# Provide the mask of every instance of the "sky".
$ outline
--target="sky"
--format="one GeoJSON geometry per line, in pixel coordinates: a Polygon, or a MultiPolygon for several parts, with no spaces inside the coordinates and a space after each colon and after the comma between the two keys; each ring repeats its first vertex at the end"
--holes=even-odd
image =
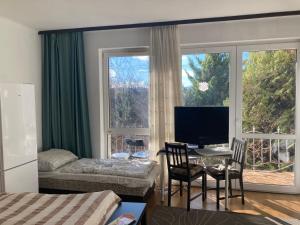
{"type": "MultiPolygon", "coordinates": [[[[147,56],[117,56],[115,57],[110,57],[109,68],[109,72],[111,83],[114,82],[119,82],[123,79],[120,77],[123,77],[131,71],[138,75],[135,80],[137,81],[135,82],[147,84],[149,83],[149,57],[147,56]],[[120,66],[121,59],[125,62],[120,66]]],[[[182,59],[182,82],[184,87],[186,87],[191,86],[191,82],[190,82],[186,73],[186,71],[191,75],[193,75],[193,72],[188,64],[188,56],[183,54],[182,59]]],[[[204,54],[201,54],[201,56],[204,60],[204,54]]],[[[191,56],[190,54],[189,57],[191,56]]]]}
{"type": "MultiPolygon", "coordinates": [[[[136,74],[135,78],[135,82],[141,85],[149,85],[149,72],[150,74],[149,66],[150,68],[149,61],[149,56],[145,56],[141,55],[142,56],[116,56],[110,57],[109,62],[109,71],[110,79],[111,83],[116,82],[125,82],[124,75],[132,73],[136,74]],[[122,62],[123,59],[123,64],[122,62]]],[[[183,87],[189,87],[192,85],[190,81],[186,72],[193,76],[194,74],[192,69],[190,68],[188,58],[192,58],[192,59],[197,57],[204,61],[205,57],[205,52],[200,54],[190,54],[182,55],[182,81],[183,87]]],[[[249,52],[243,52],[243,60],[249,59],[249,52]]]]}
{"type": "Polygon", "coordinates": [[[205,54],[201,53],[203,54],[198,54],[182,55],[182,83],[183,87],[190,87],[192,84],[189,80],[188,76],[186,72],[192,76],[194,76],[194,73],[192,69],[190,68],[188,58],[193,58],[191,59],[198,57],[202,60],[206,59],[205,58],[205,54]]]}

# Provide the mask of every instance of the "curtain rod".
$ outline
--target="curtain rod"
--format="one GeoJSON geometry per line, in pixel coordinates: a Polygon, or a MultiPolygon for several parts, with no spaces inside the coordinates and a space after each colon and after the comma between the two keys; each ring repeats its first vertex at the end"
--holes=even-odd
{"type": "Polygon", "coordinates": [[[295,11],[287,11],[275,12],[255,14],[239,15],[233,16],[215,17],[207,18],[191,19],[181,20],[167,21],[157,22],[141,23],[129,24],[115,25],[101,26],[87,27],[75,28],[63,29],[45,30],[37,32],[39,35],[44,34],[50,33],[73,32],[85,32],[89,31],[110,30],[120,29],[137,28],[141,28],[172,25],[195,24],[200,23],[223,22],[228,21],[245,20],[262,18],[281,17],[300,15],[300,9],[295,11]]]}

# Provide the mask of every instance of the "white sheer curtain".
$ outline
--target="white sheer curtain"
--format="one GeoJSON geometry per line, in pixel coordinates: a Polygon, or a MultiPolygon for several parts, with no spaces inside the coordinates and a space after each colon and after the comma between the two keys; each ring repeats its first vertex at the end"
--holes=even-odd
{"type": "Polygon", "coordinates": [[[151,30],[151,39],[150,54],[151,68],[150,91],[150,148],[152,153],[155,153],[161,149],[166,141],[174,141],[174,106],[181,106],[181,60],[179,38],[179,34],[177,26],[166,26],[162,27],[153,27],[151,30]]]}

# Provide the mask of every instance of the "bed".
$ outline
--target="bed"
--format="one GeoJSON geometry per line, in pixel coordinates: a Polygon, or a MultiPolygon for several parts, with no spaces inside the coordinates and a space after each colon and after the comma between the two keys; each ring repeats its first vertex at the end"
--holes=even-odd
{"type": "MultiPolygon", "coordinates": [[[[39,183],[40,191],[44,193],[61,193],[92,192],[106,190],[112,190],[116,193],[121,196],[123,200],[145,201],[149,195],[153,190],[155,184],[155,180],[159,174],[159,167],[155,161],[135,159],[134,160],[112,159],[103,160],[95,159],[77,159],[77,157],[72,156],[72,160],[63,160],[62,150],[52,150],[43,153],[39,153],[39,183]],[[49,165],[49,161],[55,162],[59,165],[44,167],[46,161],[49,165]],[[58,164],[57,161],[64,161],[58,164]],[[46,153],[47,157],[43,157],[46,153]]],[[[63,152],[63,154],[73,154],[69,152],[63,152]]]]}
{"type": "Polygon", "coordinates": [[[54,195],[34,193],[0,193],[0,224],[4,225],[19,224],[29,225],[50,224],[54,225],[63,224],[67,225],[71,224],[84,225],[93,225],[97,224],[102,225],[106,223],[120,205],[121,199],[116,194],[111,191],[102,191],[104,192],[99,192],[80,194],[58,195],[54,195]]]}

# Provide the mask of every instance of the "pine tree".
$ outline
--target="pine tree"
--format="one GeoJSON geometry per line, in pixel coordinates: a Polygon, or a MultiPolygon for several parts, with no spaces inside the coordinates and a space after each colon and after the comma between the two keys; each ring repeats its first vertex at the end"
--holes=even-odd
{"type": "Polygon", "coordinates": [[[250,52],[248,58],[242,63],[244,64],[243,71],[243,132],[252,130],[253,125],[257,131],[264,133],[276,133],[279,126],[281,132],[286,133],[293,133],[295,129],[295,93],[296,89],[295,84],[295,79],[296,51],[292,50],[279,50],[275,51],[270,51],[250,52]]]}
{"type": "Polygon", "coordinates": [[[229,91],[229,64],[230,58],[228,53],[214,53],[210,54],[206,54],[204,59],[202,59],[198,56],[188,56],[189,67],[190,67],[193,73],[186,72],[190,81],[192,84],[192,86],[183,88],[184,101],[186,106],[219,106],[228,105],[229,91]],[[207,83],[208,89],[204,91],[199,89],[200,82],[207,83]]]}

